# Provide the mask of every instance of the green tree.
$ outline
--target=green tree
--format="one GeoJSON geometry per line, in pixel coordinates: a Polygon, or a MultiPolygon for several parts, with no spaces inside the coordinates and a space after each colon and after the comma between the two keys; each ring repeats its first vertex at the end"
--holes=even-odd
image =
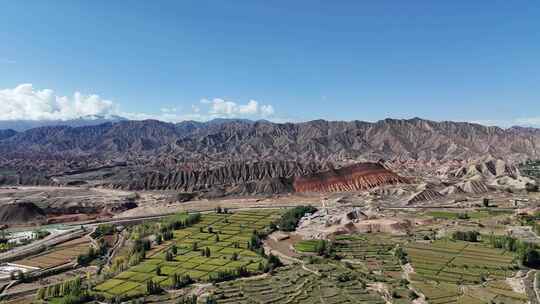
{"type": "Polygon", "coordinates": [[[309,213],[313,213],[318,210],[312,206],[299,206],[294,208],[293,208],[284,213],[278,222],[278,226],[280,230],[285,231],[294,231],[298,225],[299,221],[305,214],[309,213]]]}

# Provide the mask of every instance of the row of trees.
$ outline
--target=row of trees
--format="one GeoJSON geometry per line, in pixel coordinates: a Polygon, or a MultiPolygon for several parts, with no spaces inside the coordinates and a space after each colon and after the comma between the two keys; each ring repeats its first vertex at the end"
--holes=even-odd
{"type": "Polygon", "coordinates": [[[174,234],[173,231],[169,230],[165,231],[156,235],[156,240],[155,240],[158,245],[162,244],[163,240],[164,241],[172,240],[174,238],[174,234]]]}
{"type": "Polygon", "coordinates": [[[536,245],[534,244],[522,241],[509,236],[503,236],[491,235],[487,237],[488,244],[495,248],[499,248],[507,250],[516,253],[519,261],[521,265],[533,268],[540,268],[540,253],[536,245]]]}
{"type": "Polygon", "coordinates": [[[179,275],[181,274],[174,273],[171,278],[171,287],[175,289],[180,289],[185,287],[195,282],[194,281],[189,275],[179,275]]]}
{"type": "Polygon", "coordinates": [[[215,274],[211,274],[209,278],[209,281],[215,283],[231,280],[238,278],[249,276],[251,273],[244,267],[239,267],[239,268],[232,270],[219,271],[215,274]]]}
{"type": "Polygon", "coordinates": [[[160,285],[152,280],[148,280],[146,284],[146,293],[149,295],[159,294],[163,291],[160,285]]]}
{"type": "Polygon", "coordinates": [[[536,234],[540,234],[540,224],[538,224],[538,221],[540,221],[540,212],[535,212],[534,214],[530,215],[523,215],[519,217],[520,224],[525,226],[529,226],[534,230],[536,234]]]}
{"type": "Polygon", "coordinates": [[[170,217],[161,222],[161,232],[163,232],[169,230],[175,230],[186,227],[189,227],[195,224],[200,221],[201,217],[201,213],[191,213],[186,216],[182,214],[175,216],[170,217]]]}
{"type": "Polygon", "coordinates": [[[454,231],[452,235],[452,239],[457,240],[471,242],[477,242],[479,241],[480,233],[477,231],[454,231]]]}
{"type": "Polygon", "coordinates": [[[110,224],[99,224],[96,229],[92,235],[92,237],[97,239],[98,238],[106,235],[110,235],[114,233],[115,232],[115,228],[114,225],[110,224]]]}
{"type": "Polygon", "coordinates": [[[83,286],[81,277],[77,276],[75,279],[52,285],[45,287],[40,288],[37,293],[36,298],[39,300],[44,300],[50,298],[56,298],[63,297],[61,303],[69,303],[73,304],[78,303],[82,303],[87,300],[88,296],[87,288],[83,286]]]}
{"type": "Polygon", "coordinates": [[[198,213],[191,213],[186,215],[186,213],[182,213],[170,216],[165,218],[158,222],[145,222],[134,227],[131,232],[131,238],[135,240],[144,238],[150,235],[158,233],[163,233],[166,231],[171,231],[191,226],[199,221],[202,216],[198,213]]]}
{"type": "Polygon", "coordinates": [[[517,261],[522,265],[527,267],[536,268],[540,268],[540,252],[538,246],[535,244],[523,241],[510,236],[500,235],[482,235],[476,231],[457,231],[452,234],[452,239],[456,240],[472,242],[479,242],[481,237],[482,241],[494,248],[503,249],[507,251],[515,253],[517,261]]]}
{"type": "Polygon", "coordinates": [[[305,214],[312,213],[316,212],[318,210],[312,206],[297,206],[297,207],[290,209],[282,215],[277,224],[280,230],[285,231],[294,231],[298,225],[299,221],[305,214]]]}
{"type": "Polygon", "coordinates": [[[80,265],[85,266],[89,264],[95,259],[106,254],[108,250],[108,247],[106,242],[102,239],[99,242],[99,248],[97,249],[91,246],[85,254],[80,254],[77,258],[77,263],[80,265]]]}
{"type": "Polygon", "coordinates": [[[221,206],[217,206],[215,209],[215,212],[218,214],[228,214],[229,212],[228,208],[222,208],[221,206]]]}

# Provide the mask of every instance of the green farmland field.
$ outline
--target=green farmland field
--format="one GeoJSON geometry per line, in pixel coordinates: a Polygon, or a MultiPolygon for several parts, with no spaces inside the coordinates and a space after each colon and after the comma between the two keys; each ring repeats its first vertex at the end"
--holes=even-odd
{"type": "Polygon", "coordinates": [[[342,304],[349,303],[381,304],[385,303],[381,296],[365,287],[358,280],[342,281],[338,280],[339,275],[351,271],[335,266],[330,266],[324,277],[319,277],[299,267],[290,266],[279,269],[274,275],[250,280],[239,280],[221,283],[217,284],[215,295],[219,304],[241,304],[246,303],[261,304],[265,303],[286,304],[299,304],[322,303],[342,304]]]}
{"type": "Polygon", "coordinates": [[[416,243],[408,244],[405,248],[414,270],[409,276],[415,288],[425,295],[429,303],[525,303],[527,299],[524,295],[512,292],[505,282],[505,278],[514,276],[516,267],[513,255],[502,250],[490,248],[480,243],[474,243],[459,241],[439,240],[431,243],[416,243]],[[490,282],[484,287],[486,281],[490,282]],[[460,291],[459,285],[463,286],[460,291]]]}
{"type": "Polygon", "coordinates": [[[110,296],[114,296],[122,294],[144,294],[147,281],[152,280],[164,287],[168,287],[171,283],[170,277],[174,274],[182,275],[188,275],[196,281],[208,281],[211,276],[220,272],[234,270],[244,266],[251,272],[257,273],[266,262],[264,258],[247,248],[252,235],[255,230],[260,231],[268,227],[271,223],[279,218],[280,214],[277,210],[265,210],[263,211],[247,211],[230,214],[203,214],[199,222],[190,227],[177,230],[173,233],[173,239],[153,248],[147,252],[146,257],[140,264],[136,265],[95,287],[96,290],[110,296]],[[166,253],[174,244],[177,248],[177,253],[170,262],[165,260],[166,253]],[[209,250],[210,256],[205,256],[201,253],[209,250]],[[160,275],[157,274],[159,268],[160,275]]]}
{"type": "Polygon", "coordinates": [[[319,245],[321,242],[321,240],[304,240],[299,242],[294,245],[295,250],[296,250],[303,253],[316,253],[319,245]]]}
{"type": "Polygon", "coordinates": [[[488,209],[482,210],[467,212],[442,211],[430,211],[425,214],[438,219],[442,219],[453,220],[458,219],[460,214],[465,215],[470,219],[481,219],[500,215],[509,214],[513,213],[511,211],[503,210],[496,210],[488,209]]]}

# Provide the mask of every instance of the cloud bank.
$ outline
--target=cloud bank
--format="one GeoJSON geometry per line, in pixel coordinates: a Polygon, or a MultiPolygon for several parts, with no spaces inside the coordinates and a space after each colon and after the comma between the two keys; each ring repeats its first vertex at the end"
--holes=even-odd
{"type": "Polygon", "coordinates": [[[192,104],[190,108],[184,111],[181,107],[171,107],[161,108],[159,114],[133,113],[120,113],[119,115],[133,120],[154,119],[170,122],[178,122],[187,120],[202,121],[206,121],[218,118],[234,118],[257,119],[265,119],[278,122],[284,120],[275,116],[275,111],[273,106],[269,104],[262,104],[255,100],[250,100],[245,104],[243,104],[221,98],[214,98],[210,100],[205,98],[200,100],[198,104],[192,104]]]}
{"type": "MultiPolygon", "coordinates": [[[[298,119],[293,119],[276,115],[275,106],[252,99],[244,103],[238,102],[223,98],[203,98],[198,102],[183,108],[180,104],[162,108],[156,113],[140,113],[120,110],[119,104],[95,94],[86,95],[76,91],[72,96],[60,96],[50,89],[37,90],[32,84],[20,84],[14,88],[0,89],[0,121],[24,120],[29,121],[63,121],[84,118],[102,117],[109,118],[113,116],[118,116],[134,120],[154,119],[174,123],[187,120],[206,121],[218,118],[242,118],[255,120],[262,119],[278,122],[299,121],[298,119]]],[[[532,117],[521,117],[504,120],[497,119],[493,120],[487,119],[472,120],[471,122],[502,127],[521,126],[540,127],[540,117],[530,116],[532,117]]]]}
{"type": "Polygon", "coordinates": [[[39,90],[34,89],[33,84],[22,84],[12,89],[6,89],[0,90],[0,120],[67,120],[90,116],[109,116],[114,115],[117,111],[117,107],[112,101],[104,99],[97,95],[84,95],[79,92],[75,92],[71,97],[56,95],[54,91],[49,89],[39,90]]]}
{"type": "Polygon", "coordinates": [[[250,100],[244,104],[221,98],[202,99],[196,104],[192,104],[190,108],[186,110],[175,106],[161,109],[159,113],[140,113],[124,111],[120,111],[120,106],[113,101],[102,98],[97,94],[85,95],[77,91],[71,96],[60,96],[50,89],[39,90],[34,88],[32,84],[21,84],[14,88],[0,89],[0,120],[5,121],[21,120],[38,121],[45,121],[58,120],[63,121],[81,118],[106,117],[119,116],[134,120],[155,119],[170,122],[177,122],[189,120],[205,121],[218,118],[274,119],[275,110],[271,104],[262,104],[255,100],[250,100]]]}
{"type": "MultiPolygon", "coordinates": [[[[263,118],[272,116],[274,113],[274,109],[272,105],[259,105],[259,102],[255,100],[251,100],[246,104],[238,104],[232,101],[228,101],[220,98],[215,98],[211,100],[203,99],[199,102],[202,104],[210,105],[210,108],[208,114],[212,116],[225,117],[232,117],[255,116],[261,117],[263,118]]],[[[198,112],[200,112],[200,108],[198,108],[198,112]]]]}

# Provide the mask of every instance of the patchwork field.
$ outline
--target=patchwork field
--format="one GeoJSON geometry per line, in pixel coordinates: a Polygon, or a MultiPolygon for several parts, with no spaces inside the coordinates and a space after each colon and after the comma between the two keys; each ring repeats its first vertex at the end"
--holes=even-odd
{"type": "Polygon", "coordinates": [[[322,241],[320,240],[303,240],[293,245],[294,249],[299,252],[302,253],[316,253],[322,241]]]}
{"type": "Polygon", "coordinates": [[[387,235],[378,234],[372,234],[368,235],[352,235],[338,236],[334,242],[336,253],[345,260],[351,260],[356,262],[355,264],[358,269],[359,261],[364,266],[367,273],[373,273],[390,278],[399,278],[401,269],[399,262],[394,256],[393,251],[397,244],[401,242],[401,239],[391,237],[387,235]]]}
{"type": "Polygon", "coordinates": [[[44,269],[59,266],[75,260],[80,254],[87,253],[90,247],[90,243],[88,239],[84,238],[79,238],[56,246],[51,250],[43,254],[14,262],[16,264],[33,267],[36,267],[44,269]]]}
{"type": "Polygon", "coordinates": [[[110,296],[143,294],[146,290],[146,282],[151,280],[163,287],[170,287],[172,283],[172,276],[176,274],[183,276],[187,275],[195,281],[208,281],[220,272],[233,271],[242,267],[251,273],[259,273],[266,260],[253,251],[248,249],[248,244],[255,230],[260,231],[268,227],[271,223],[279,218],[280,212],[276,210],[261,210],[259,211],[244,211],[231,214],[203,214],[199,222],[191,227],[175,230],[173,240],[164,243],[147,252],[146,257],[140,264],[132,267],[113,278],[99,285],[95,289],[110,296]],[[174,244],[178,250],[170,262],[166,260],[167,253],[174,244]]]}
{"type": "Polygon", "coordinates": [[[283,267],[271,276],[260,277],[252,279],[234,281],[217,284],[215,294],[218,304],[247,303],[303,304],[320,303],[336,304],[347,303],[364,303],[377,304],[386,302],[376,293],[369,290],[361,282],[354,279],[348,280],[343,280],[344,274],[354,276],[353,272],[335,265],[310,265],[310,268],[320,266],[318,270],[325,275],[318,276],[297,266],[283,267]]]}
{"type": "Polygon", "coordinates": [[[427,282],[414,282],[413,286],[425,295],[428,302],[437,304],[446,303],[473,304],[501,303],[512,304],[520,304],[527,303],[528,299],[526,295],[514,292],[508,284],[502,280],[496,280],[490,282],[485,285],[465,285],[459,288],[456,284],[427,282]]]}
{"type": "Polygon", "coordinates": [[[430,303],[492,303],[491,300],[497,299],[494,303],[524,303],[527,299],[524,295],[513,292],[509,286],[504,282],[505,278],[514,276],[516,267],[512,254],[498,249],[489,248],[481,244],[460,241],[440,240],[432,243],[413,243],[406,246],[406,251],[415,272],[409,275],[414,287],[425,295],[430,303]],[[459,285],[463,286],[460,291],[459,285]]]}
{"type": "Polygon", "coordinates": [[[441,240],[429,244],[415,243],[406,246],[406,250],[416,273],[411,277],[417,281],[422,281],[431,280],[439,282],[473,284],[477,284],[488,279],[503,279],[514,274],[515,265],[513,262],[513,255],[505,251],[491,248],[478,244],[457,241],[441,240]]]}
{"type": "Polygon", "coordinates": [[[512,214],[512,211],[504,210],[488,209],[483,210],[465,212],[443,211],[430,211],[425,214],[435,218],[442,219],[446,219],[450,220],[462,218],[465,219],[482,219],[497,216],[512,214]]]}

